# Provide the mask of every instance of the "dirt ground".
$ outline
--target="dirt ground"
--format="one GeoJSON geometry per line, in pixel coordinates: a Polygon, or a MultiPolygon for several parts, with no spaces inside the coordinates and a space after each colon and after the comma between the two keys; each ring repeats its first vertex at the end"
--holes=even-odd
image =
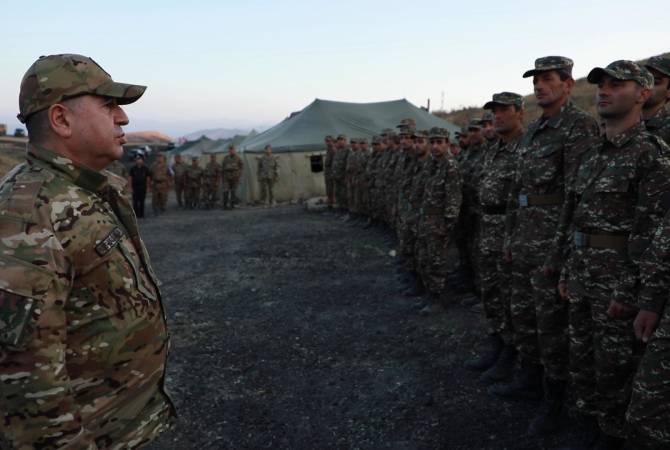
{"type": "Polygon", "coordinates": [[[140,226],[162,285],[172,339],[167,385],[180,413],[176,427],[147,448],[154,450],[223,449],[523,449],[555,448],[558,438],[541,441],[525,437],[525,429],[537,403],[503,401],[489,397],[475,374],[461,367],[484,331],[479,316],[457,304],[438,317],[421,317],[413,306],[417,302],[399,294],[401,287],[394,274],[389,249],[377,232],[348,226],[337,219],[304,210],[301,206],[285,206],[272,209],[249,208],[232,211],[170,211],[162,217],[143,219],[140,226]]]}

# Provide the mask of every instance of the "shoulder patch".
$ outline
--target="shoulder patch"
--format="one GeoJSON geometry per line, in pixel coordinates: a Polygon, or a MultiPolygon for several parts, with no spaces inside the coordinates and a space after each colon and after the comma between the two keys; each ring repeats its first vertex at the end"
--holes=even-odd
{"type": "Polygon", "coordinates": [[[123,236],[123,233],[119,227],[115,227],[111,232],[96,245],[95,249],[97,254],[102,257],[108,253],[113,248],[119,243],[123,236]]]}

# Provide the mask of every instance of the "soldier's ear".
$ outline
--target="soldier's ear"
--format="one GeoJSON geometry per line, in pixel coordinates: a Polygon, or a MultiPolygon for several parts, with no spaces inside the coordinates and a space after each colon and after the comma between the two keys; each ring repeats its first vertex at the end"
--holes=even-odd
{"type": "Polygon", "coordinates": [[[57,135],[62,138],[69,138],[72,134],[72,123],[73,117],[72,113],[67,106],[59,103],[51,106],[47,111],[47,119],[49,124],[49,128],[57,135]]]}

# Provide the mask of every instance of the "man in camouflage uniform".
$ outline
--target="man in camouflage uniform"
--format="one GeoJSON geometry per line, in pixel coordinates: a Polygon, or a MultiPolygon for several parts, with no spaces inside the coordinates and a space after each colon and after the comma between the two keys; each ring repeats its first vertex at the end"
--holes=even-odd
{"type": "Polygon", "coordinates": [[[350,151],[346,161],[345,174],[346,193],[347,203],[350,215],[350,220],[356,219],[359,212],[355,201],[357,186],[357,178],[361,167],[359,139],[357,138],[351,138],[349,142],[350,144],[350,151]]]}
{"type": "Polygon", "coordinates": [[[490,145],[495,145],[497,142],[498,136],[495,129],[494,122],[494,117],[491,111],[485,111],[480,120],[482,128],[482,134],[486,141],[490,145]]]}
{"type": "Polygon", "coordinates": [[[199,159],[197,156],[193,156],[191,166],[188,167],[184,173],[185,199],[185,204],[188,209],[194,209],[198,208],[200,200],[200,194],[203,181],[204,173],[203,169],[199,165],[199,159]]]}
{"type": "Polygon", "coordinates": [[[334,198],[334,184],[332,176],[332,167],[335,151],[334,138],[330,135],[328,135],[323,139],[326,147],[326,152],[324,164],[324,178],[326,190],[327,202],[328,210],[332,210],[335,199],[334,198]]]}
{"type": "Polygon", "coordinates": [[[178,204],[180,208],[184,207],[184,200],[183,200],[185,188],[184,185],[184,174],[187,168],[186,164],[182,161],[182,155],[176,154],[174,157],[174,164],[172,165],[172,169],[174,184],[174,189],[178,204]]]}
{"type": "Polygon", "coordinates": [[[268,206],[274,206],[275,203],[273,190],[274,186],[278,179],[278,162],[272,153],[272,148],[269,144],[265,146],[265,153],[258,161],[258,170],[257,175],[259,180],[261,192],[260,201],[268,206]]]}
{"type": "Polygon", "coordinates": [[[360,150],[359,159],[359,168],[356,180],[356,187],[354,199],[357,210],[362,224],[364,224],[369,216],[369,188],[366,174],[367,172],[367,167],[371,153],[369,149],[367,138],[361,138],[359,141],[360,150]]]}
{"type": "Polygon", "coordinates": [[[442,305],[447,271],[447,261],[449,244],[453,238],[452,233],[459,215],[462,191],[462,181],[458,169],[458,165],[448,151],[448,131],[440,128],[432,128],[429,133],[431,153],[427,161],[425,172],[420,176],[425,176],[425,185],[420,205],[417,229],[416,250],[417,270],[425,287],[429,297],[421,314],[430,314],[438,311],[442,305]]]}
{"type": "Polygon", "coordinates": [[[633,324],[639,291],[640,262],[665,213],[670,193],[670,150],[661,139],[648,133],[640,119],[642,106],[651,93],[654,77],[647,70],[631,61],[619,60],[603,68],[594,68],[587,77],[588,82],[598,85],[597,98],[598,112],[605,122],[605,136],[591,140],[581,160],[563,217],[572,219],[564,236],[557,236],[557,242],[572,235],[572,241],[568,247],[568,258],[562,274],[559,289],[569,300],[570,375],[577,411],[587,416],[596,416],[600,431],[599,448],[622,449],[626,438],[625,413],[631,396],[631,382],[639,360],[639,347],[635,340],[633,324]]]}
{"type": "Polygon", "coordinates": [[[222,166],[217,162],[215,154],[209,154],[209,161],[203,171],[201,199],[205,209],[211,209],[216,206],[218,199],[218,193],[222,175],[222,166]]]}
{"type": "Polygon", "coordinates": [[[484,157],[481,181],[479,187],[478,197],[481,205],[479,256],[481,275],[481,296],[488,327],[487,349],[478,357],[466,361],[466,368],[474,370],[486,370],[480,378],[487,384],[506,379],[510,374],[514,364],[515,352],[512,340],[510,317],[509,276],[509,266],[503,259],[503,241],[505,230],[505,220],[506,204],[514,178],[517,159],[517,149],[523,130],[523,97],[516,93],[502,92],[493,95],[492,100],[483,106],[492,111],[495,123],[494,134],[500,138],[486,150],[484,157]]]}
{"type": "Polygon", "coordinates": [[[169,170],[164,154],[158,154],[156,160],[150,169],[151,188],[152,198],[152,206],[153,214],[157,215],[166,211],[168,196],[172,180],[172,176],[169,170]]]}
{"type": "MultiPolygon", "coordinates": [[[[404,223],[400,213],[403,203],[401,199],[401,190],[406,179],[406,171],[416,158],[413,137],[416,130],[416,124],[414,119],[409,118],[401,120],[400,124],[395,127],[398,128],[398,135],[392,134],[392,140],[391,147],[384,171],[384,182],[387,194],[386,201],[385,218],[391,230],[395,231],[395,238],[399,241],[400,237],[400,233],[404,223]]],[[[399,260],[401,270],[405,270],[401,254],[399,260]]],[[[410,279],[410,285],[414,280],[410,279]]]]}
{"type": "Polygon", "coordinates": [[[670,115],[665,107],[670,97],[670,58],[651,57],[645,66],[650,71],[654,77],[654,84],[652,94],[646,102],[642,110],[643,117],[647,130],[663,139],[666,143],[670,144],[670,115]]]}
{"type": "Polygon", "coordinates": [[[223,176],[223,209],[233,209],[239,201],[236,196],[236,192],[241,180],[243,165],[242,159],[237,155],[235,145],[230,145],[228,149],[228,153],[224,158],[222,162],[223,176]]]}
{"type": "Polygon", "coordinates": [[[79,55],[53,55],[39,58],[24,75],[19,96],[20,118],[30,133],[26,162],[14,168],[0,183],[0,357],[1,447],[21,449],[137,449],[168,428],[173,409],[163,387],[169,339],[158,283],[145,248],[125,189],[126,181],[103,170],[108,164],[122,156],[125,140],[122,128],[129,120],[119,105],[139,100],[146,87],[115,82],[93,59],[79,55]]]}
{"type": "Polygon", "coordinates": [[[335,152],[331,169],[334,188],[334,193],[338,211],[341,214],[346,214],[348,209],[347,200],[346,173],[347,158],[348,158],[350,152],[347,147],[347,137],[342,134],[337,137],[335,144],[335,152]]]}
{"type": "Polygon", "coordinates": [[[384,207],[383,198],[384,193],[383,189],[382,172],[382,167],[380,162],[385,151],[385,146],[384,141],[381,136],[374,136],[372,140],[372,152],[366,166],[366,182],[368,189],[368,199],[369,219],[366,228],[378,224],[383,217],[383,211],[384,207]]]}

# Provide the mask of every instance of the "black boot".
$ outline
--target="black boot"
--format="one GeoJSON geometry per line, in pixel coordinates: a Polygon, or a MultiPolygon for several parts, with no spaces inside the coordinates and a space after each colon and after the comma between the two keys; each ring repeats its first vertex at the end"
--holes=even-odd
{"type": "Polygon", "coordinates": [[[511,381],[506,383],[500,383],[489,386],[487,392],[491,395],[514,399],[539,400],[542,396],[542,366],[533,364],[522,364],[519,370],[511,381]]]}
{"type": "Polygon", "coordinates": [[[481,375],[480,379],[484,384],[488,385],[508,379],[511,375],[514,367],[517,351],[512,345],[505,345],[502,350],[496,362],[481,375]]]}
{"type": "Polygon", "coordinates": [[[538,437],[545,436],[558,430],[560,423],[564,394],[566,383],[564,380],[556,380],[544,377],[544,400],[536,415],[532,420],[527,431],[527,435],[538,437]]]}
{"type": "Polygon", "coordinates": [[[423,284],[420,278],[416,274],[412,273],[410,274],[411,278],[408,284],[409,285],[408,289],[403,292],[404,295],[410,297],[415,297],[423,295],[425,291],[423,284]]]}
{"type": "Polygon", "coordinates": [[[480,371],[485,370],[495,364],[505,344],[499,334],[495,333],[487,336],[482,345],[483,349],[478,356],[475,356],[465,361],[464,366],[466,369],[480,371]]]}

